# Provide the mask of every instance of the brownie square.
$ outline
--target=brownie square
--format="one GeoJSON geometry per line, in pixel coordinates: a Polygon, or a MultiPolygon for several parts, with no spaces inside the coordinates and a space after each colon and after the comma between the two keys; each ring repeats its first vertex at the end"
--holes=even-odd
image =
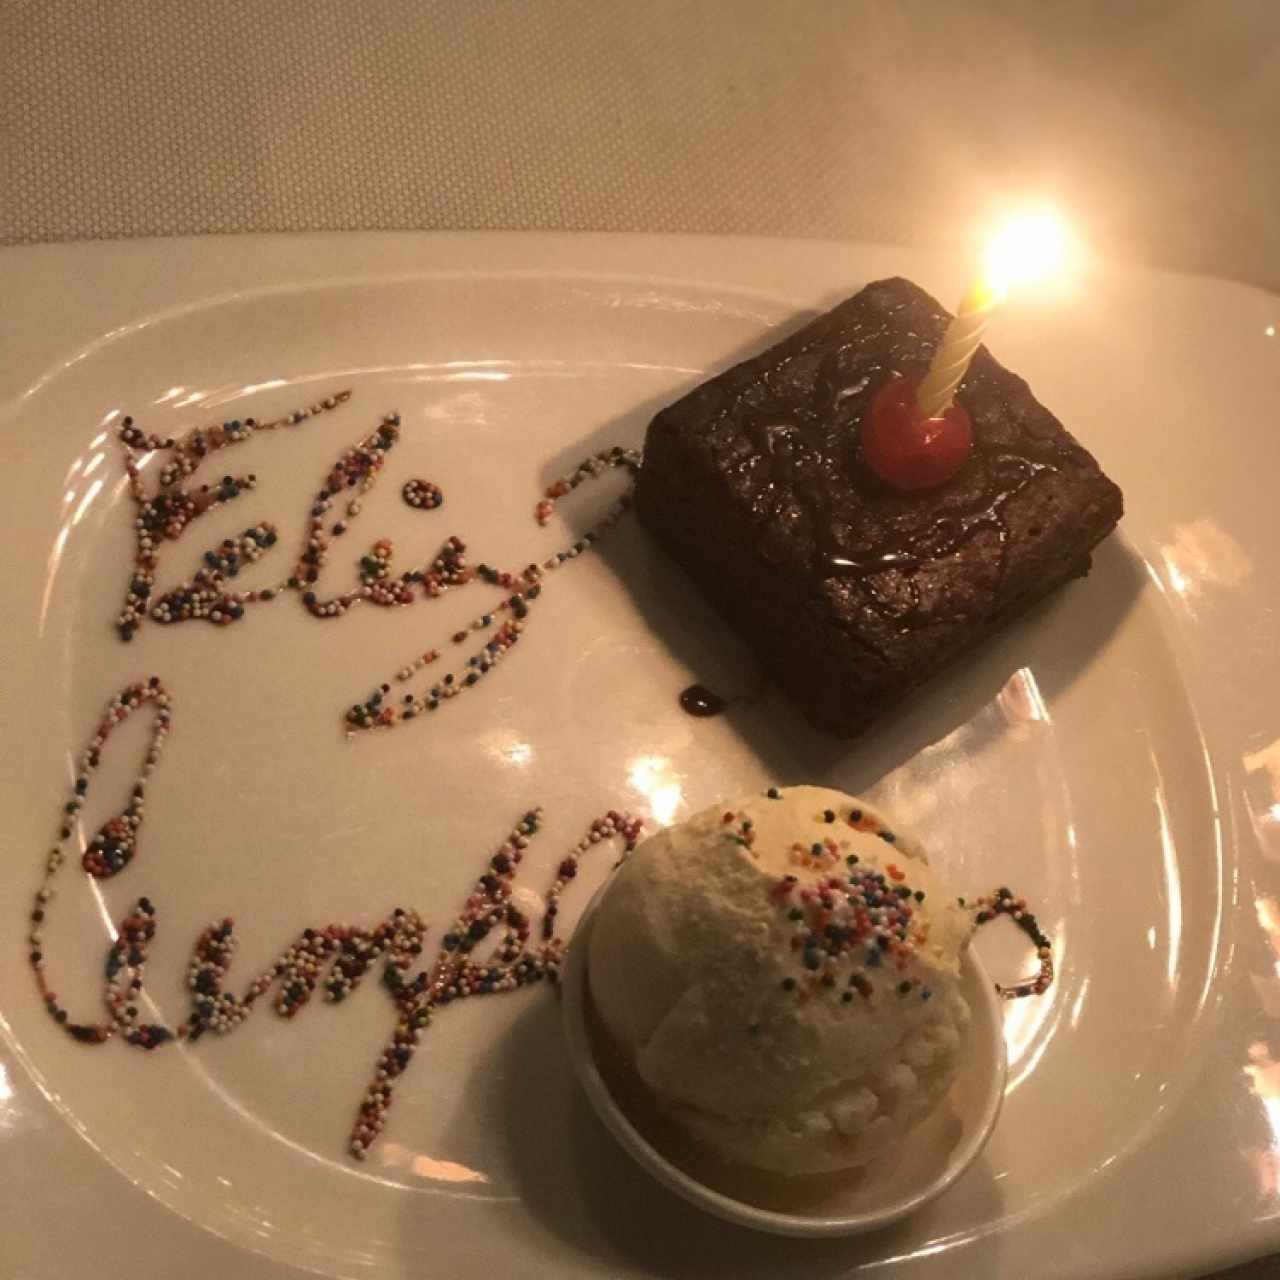
{"type": "Polygon", "coordinates": [[[879,388],[893,376],[922,377],[951,317],[932,297],[904,278],[870,284],[795,334],[702,385],[657,414],[648,429],[636,496],[639,518],[750,644],[764,667],[816,725],[850,737],[917,685],[1066,581],[1087,574],[1093,549],[1122,516],[1122,495],[1093,458],[1032,395],[1026,383],[979,348],[956,396],[971,417],[975,448],[959,472],[937,490],[901,494],[872,474],[861,455],[860,424],[879,388]]]}

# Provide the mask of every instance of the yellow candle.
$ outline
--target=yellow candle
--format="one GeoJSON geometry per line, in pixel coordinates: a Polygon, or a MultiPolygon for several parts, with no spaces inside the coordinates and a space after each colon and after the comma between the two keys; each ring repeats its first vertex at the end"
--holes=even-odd
{"type": "Polygon", "coordinates": [[[917,404],[922,417],[937,417],[950,407],[995,308],[1006,299],[1011,285],[1029,283],[1060,267],[1065,251],[1065,236],[1059,223],[1049,214],[1036,214],[1015,219],[1002,228],[988,245],[984,271],[965,294],[917,391],[917,404]]]}

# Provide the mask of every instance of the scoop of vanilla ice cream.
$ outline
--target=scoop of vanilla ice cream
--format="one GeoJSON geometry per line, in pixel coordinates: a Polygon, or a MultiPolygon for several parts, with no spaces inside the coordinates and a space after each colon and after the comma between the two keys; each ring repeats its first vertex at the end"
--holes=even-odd
{"type": "Polygon", "coordinates": [[[958,989],[959,959],[971,933],[968,915],[930,869],[920,848],[867,803],[833,790],[804,786],[778,790],[703,812],[644,841],[621,867],[600,903],[589,938],[588,971],[591,996],[607,1028],[671,1115],[728,1158],[782,1174],[820,1173],[863,1165],[890,1146],[940,1101],[952,1082],[969,1010],[958,989]]]}

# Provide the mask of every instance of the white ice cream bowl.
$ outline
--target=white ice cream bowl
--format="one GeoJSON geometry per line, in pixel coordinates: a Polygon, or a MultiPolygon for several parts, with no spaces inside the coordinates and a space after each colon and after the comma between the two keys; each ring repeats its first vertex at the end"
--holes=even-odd
{"type": "Polygon", "coordinates": [[[894,1154],[850,1174],[785,1177],[740,1168],[711,1154],[664,1116],[654,1100],[628,1072],[624,1060],[610,1040],[592,1006],[588,979],[589,937],[606,884],[582,915],[561,974],[563,1027],[573,1068],[597,1114],[618,1142],[653,1176],[684,1199],[728,1221],[775,1234],[818,1237],[856,1234],[886,1226],[912,1213],[947,1190],[977,1160],[996,1123],[1004,1094],[1007,1070],[1000,996],[970,948],[962,959],[960,989],[971,1009],[959,1072],[944,1102],[903,1138],[894,1154]]]}

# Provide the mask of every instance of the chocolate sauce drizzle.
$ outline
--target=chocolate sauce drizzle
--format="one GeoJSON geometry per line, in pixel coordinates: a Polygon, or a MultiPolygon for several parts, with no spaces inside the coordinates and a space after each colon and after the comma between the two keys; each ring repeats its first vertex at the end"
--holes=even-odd
{"type": "Polygon", "coordinates": [[[701,684],[695,683],[685,688],[679,695],[679,705],[687,714],[701,718],[714,717],[725,711],[729,701],[701,684]]]}

